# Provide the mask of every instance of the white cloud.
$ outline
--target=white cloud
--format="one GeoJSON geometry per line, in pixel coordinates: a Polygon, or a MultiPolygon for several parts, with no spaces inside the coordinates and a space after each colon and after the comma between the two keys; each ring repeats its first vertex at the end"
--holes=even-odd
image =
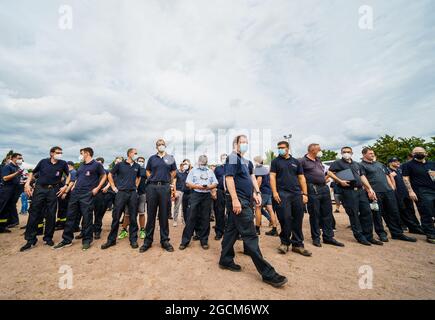
{"type": "MultiPolygon", "coordinates": [[[[433,134],[435,86],[433,57],[435,26],[429,12],[433,5],[430,1],[372,1],[375,15],[375,27],[373,31],[358,30],[358,3],[351,1],[221,1],[214,3],[196,0],[170,1],[109,1],[76,1],[72,3],[74,22],[72,31],[59,30],[57,22],[61,1],[6,3],[0,13],[0,27],[3,31],[0,46],[0,152],[12,148],[22,151],[33,162],[44,156],[51,145],[63,145],[67,156],[76,159],[79,147],[94,146],[97,154],[111,159],[133,145],[146,156],[153,152],[154,141],[169,129],[180,130],[171,147],[180,158],[183,149],[187,149],[191,158],[192,147],[180,145],[180,136],[185,136],[186,122],[194,120],[196,128],[207,128],[214,132],[220,129],[242,128],[271,131],[272,145],[285,134],[292,132],[295,153],[303,153],[308,142],[319,141],[324,147],[336,149],[345,144],[361,145],[384,133],[427,136],[433,134]]],[[[200,150],[212,150],[212,142],[196,143],[200,150]]],[[[215,148],[217,153],[222,153],[229,144],[215,148]]]]}

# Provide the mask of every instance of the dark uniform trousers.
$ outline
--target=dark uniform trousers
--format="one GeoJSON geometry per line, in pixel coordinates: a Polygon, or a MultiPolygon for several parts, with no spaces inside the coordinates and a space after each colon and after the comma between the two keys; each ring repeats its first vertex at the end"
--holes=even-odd
{"type": "Polygon", "coordinates": [[[6,229],[6,228],[9,223],[11,214],[12,214],[11,210],[11,206],[12,208],[14,202],[13,202],[15,198],[16,186],[10,186],[0,185],[0,230],[2,230],[6,229]]]}
{"type": "Polygon", "coordinates": [[[329,188],[326,184],[320,186],[318,185],[308,184],[308,202],[307,206],[310,219],[311,236],[313,240],[320,240],[320,226],[322,226],[322,232],[323,240],[332,240],[334,236],[333,229],[333,221],[332,206],[331,197],[330,193],[329,188]]]}
{"type": "Polygon", "coordinates": [[[116,243],[120,222],[120,218],[126,206],[128,207],[128,212],[130,217],[129,232],[129,239],[131,244],[137,242],[138,225],[137,222],[137,213],[138,195],[135,190],[119,190],[115,197],[114,207],[112,211],[112,222],[111,229],[110,233],[108,237],[108,242],[112,243],[116,243]]]}
{"type": "MultiPolygon", "coordinates": [[[[380,209],[378,211],[374,210],[372,210],[372,217],[374,229],[375,233],[380,237],[387,237],[387,234],[384,228],[382,217],[382,212],[380,209]]],[[[378,200],[379,209],[381,207],[381,205],[378,200]]]]}
{"type": "Polygon", "coordinates": [[[275,270],[263,257],[259,247],[259,242],[254,223],[254,214],[252,209],[250,200],[239,198],[243,210],[237,215],[233,212],[231,196],[226,194],[226,203],[228,218],[222,242],[222,249],[219,264],[224,265],[229,265],[233,263],[235,255],[234,245],[240,234],[244,245],[244,252],[250,256],[258,272],[264,277],[272,277],[276,274],[275,270]]]}
{"type": "Polygon", "coordinates": [[[191,191],[189,190],[183,192],[182,203],[183,219],[185,223],[187,223],[189,215],[190,210],[189,201],[190,203],[191,191]]]}
{"type": "Polygon", "coordinates": [[[65,228],[64,227],[66,220],[68,207],[68,203],[70,198],[70,193],[67,193],[64,199],[60,198],[58,198],[58,209],[56,223],[56,227],[63,228],[65,228]]]}
{"type": "Polygon", "coordinates": [[[273,199],[273,206],[281,226],[281,231],[279,236],[282,244],[289,246],[291,244],[295,247],[303,247],[304,235],[303,237],[302,227],[304,212],[304,207],[302,197],[302,195],[284,191],[278,191],[281,201],[280,205],[273,199]]]}
{"type": "Polygon", "coordinates": [[[414,207],[414,203],[409,197],[405,197],[401,196],[396,193],[396,197],[402,223],[408,228],[410,232],[417,232],[422,230],[422,228],[419,221],[416,216],[414,207]]]}
{"type": "Polygon", "coordinates": [[[342,204],[346,212],[349,217],[350,222],[352,231],[356,240],[360,241],[365,240],[369,241],[373,240],[373,225],[372,214],[367,194],[362,188],[352,189],[343,189],[342,197],[343,199],[342,204]]]}
{"type": "Polygon", "coordinates": [[[106,211],[110,208],[114,209],[113,208],[115,196],[115,193],[113,191],[109,190],[108,192],[104,194],[104,198],[105,204],[107,210],[106,211]]]}
{"type": "MultiPolygon", "coordinates": [[[[193,191],[189,190],[190,191],[184,191],[182,201],[183,215],[183,219],[186,224],[189,219],[189,218],[191,210],[191,203],[190,201],[193,191]]],[[[194,230],[196,236],[199,232],[198,223],[198,219],[194,230]]]]}
{"type": "Polygon", "coordinates": [[[77,219],[81,213],[82,217],[82,230],[81,232],[83,236],[82,241],[83,244],[90,244],[93,240],[93,219],[94,201],[94,197],[91,191],[84,192],[82,191],[73,191],[69,201],[67,219],[62,237],[66,242],[71,243],[74,237],[74,232],[77,225],[77,219]]]}
{"type": "Polygon", "coordinates": [[[376,193],[377,199],[379,206],[380,212],[392,236],[398,236],[403,234],[403,230],[401,226],[400,215],[395,194],[393,190],[385,192],[380,192],[376,193]]]}
{"type": "Polygon", "coordinates": [[[190,204],[190,212],[188,221],[185,221],[186,225],[183,231],[181,244],[188,245],[190,242],[194,232],[196,229],[202,246],[203,245],[208,244],[208,239],[210,232],[210,219],[212,199],[210,193],[202,193],[193,191],[191,195],[190,204]]]}
{"type": "Polygon", "coordinates": [[[435,190],[428,188],[419,188],[418,190],[414,190],[416,193],[418,200],[416,203],[419,212],[422,228],[427,237],[434,239],[435,237],[434,219],[435,215],[435,190]]]}
{"type": "Polygon", "coordinates": [[[10,211],[9,219],[8,221],[8,225],[14,224],[18,224],[19,222],[18,212],[17,207],[17,203],[21,195],[24,190],[24,186],[25,185],[21,184],[15,187],[14,196],[13,201],[9,203],[10,206],[8,210],[10,211]]]}
{"type": "Polygon", "coordinates": [[[106,206],[105,195],[102,191],[99,191],[97,195],[95,196],[94,201],[94,220],[93,231],[96,233],[101,233],[102,229],[102,221],[107,208],[106,206]]]}
{"type": "Polygon", "coordinates": [[[217,198],[214,202],[215,220],[215,230],[216,236],[222,237],[221,236],[223,235],[225,227],[226,222],[225,207],[225,191],[221,189],[217,189],[217,198]]]}
{"type": "Polygon", "coordinates": [[[168,206],[171,193],[169,184],[158,184],[150,183],[147,188],[147,221],[145,229],[146,237],[143,243],[151,244],[153,241],[154,232],[156,220],[157,212],[159,216],[160,234],[160,239],[161,243],[169,241],[169,230],[168,215],[169,211],[168,206]]]}
{"type": "Polygon", "coordinates": [[[56,214],[58,206],[58,198],[56,194],[59,190],[59,186],[46,187],[36,184],[32,199],[32,208],[30,211],[25,233],[25,240],[33,242],[36,238],[38,231],[38,226],[45,217],[45,231],[43,240],[46,241],[52,240],[55,228],[56,220],[56,214]]]}

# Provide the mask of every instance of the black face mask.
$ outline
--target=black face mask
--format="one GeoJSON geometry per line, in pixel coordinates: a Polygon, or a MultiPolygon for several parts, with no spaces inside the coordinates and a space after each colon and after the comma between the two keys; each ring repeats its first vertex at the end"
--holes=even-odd
{"type": "Polygon", "coordinates": [[[423,160],[426,156],[424,154],[418,153],[414,155],[414,159],[421,160],[423,160]]]}

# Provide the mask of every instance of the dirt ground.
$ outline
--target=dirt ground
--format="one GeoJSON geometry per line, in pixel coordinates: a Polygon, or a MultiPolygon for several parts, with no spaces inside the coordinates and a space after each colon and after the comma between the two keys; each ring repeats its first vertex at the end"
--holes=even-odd
{"type": "MultiPolygon", "coordinates": [[[[178,251],[183,226],[171,227],[170,234],[176,252],[166,253],[159,245],[158,227],[153,247],[145,254],[130,248],[128,239],[120,240],[116,246],[104,251],[99,248],[106,239],[112,215],[108,211],[104,220],[103,238],[94,242],[90,250],[82,253],[80,241],[75,240],[73,246],[57,251],[42,245],[42,238],[35,248],[20,254],[19,249],[24,243],[21,230],[14,228],[12,234],[0,234],[0,299],[216,299],[435,299],[435,246],[425,242],[424,236],[417,236],[419,241],[414,243],[391,240],[382,247],[376,246],[366,247],[356,243],[349,228],[347,216],[342,212],[336,214],[337,226],[336,238],[345,243],[346,247],[340,248],[325,245],[321,248],[314,247],[310,240],[308,216],[304,217],[304,233],[306,240],[306,248],[313,252],[313,257],[304,257],[294,253],[279,255],[276,250],[279,241],[277,237],[260,236],[260,246],[265,257],[278,271],[288,277],[289,281],[285,288],[276,289],[262,282],[250,258],[242,254],[242,244],[239,240],[236,245],[236,262],[242,265],[244,272],[236,273],[219,269],[217,264],[220,251],[220,242],[210,239],[210,249],[205,252],[195,240],[185,251],[178,251]],[[64,275],[59,272],[62,265],[71,266],[73,275],[72,289],[60,289],[58,280],[64,275]],[[359,285],[362,276],[360,266],[369,266],[373,271],[372,289],[361,289],[359,285]]],[[[61,232],[57,231],[54,238],[56,244],[61,238],[61,232]]],[[[22,226],[26,223],[27,216],[20,216],[22,226]]],[[[269,229],[265,223],[262,233],[269,229]]]]}

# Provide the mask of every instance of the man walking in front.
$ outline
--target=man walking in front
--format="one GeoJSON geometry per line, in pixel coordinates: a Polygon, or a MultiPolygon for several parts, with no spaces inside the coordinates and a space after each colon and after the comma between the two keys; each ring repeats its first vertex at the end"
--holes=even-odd
{"type": "Polygon", "coordinates": [[[225,169],[225,177],[227,192],[226,199],[228,219],[222,242],[222,250],[219,263],[221,268],[237,272],[241,271],[241,266],[236,264],[234,261],[235,254],[234,249],[234,245],[240,235],[244,245],[245,251],[252,259],[258,271],[262,276],[263,281],[275,287],[281,287],[288,281],[286,277],[278,274],[275,270],[263,257],[258,244],[258,237],[255,230],[253,211],[251,205],[252,197],[255,201],[257,205],[261,204],[261,194],[254,175],[252,162],[243,157],[248,148],[248,138],[244,135],[235,136],[233,143],[234,150],[226,160],[225,169]]]}

